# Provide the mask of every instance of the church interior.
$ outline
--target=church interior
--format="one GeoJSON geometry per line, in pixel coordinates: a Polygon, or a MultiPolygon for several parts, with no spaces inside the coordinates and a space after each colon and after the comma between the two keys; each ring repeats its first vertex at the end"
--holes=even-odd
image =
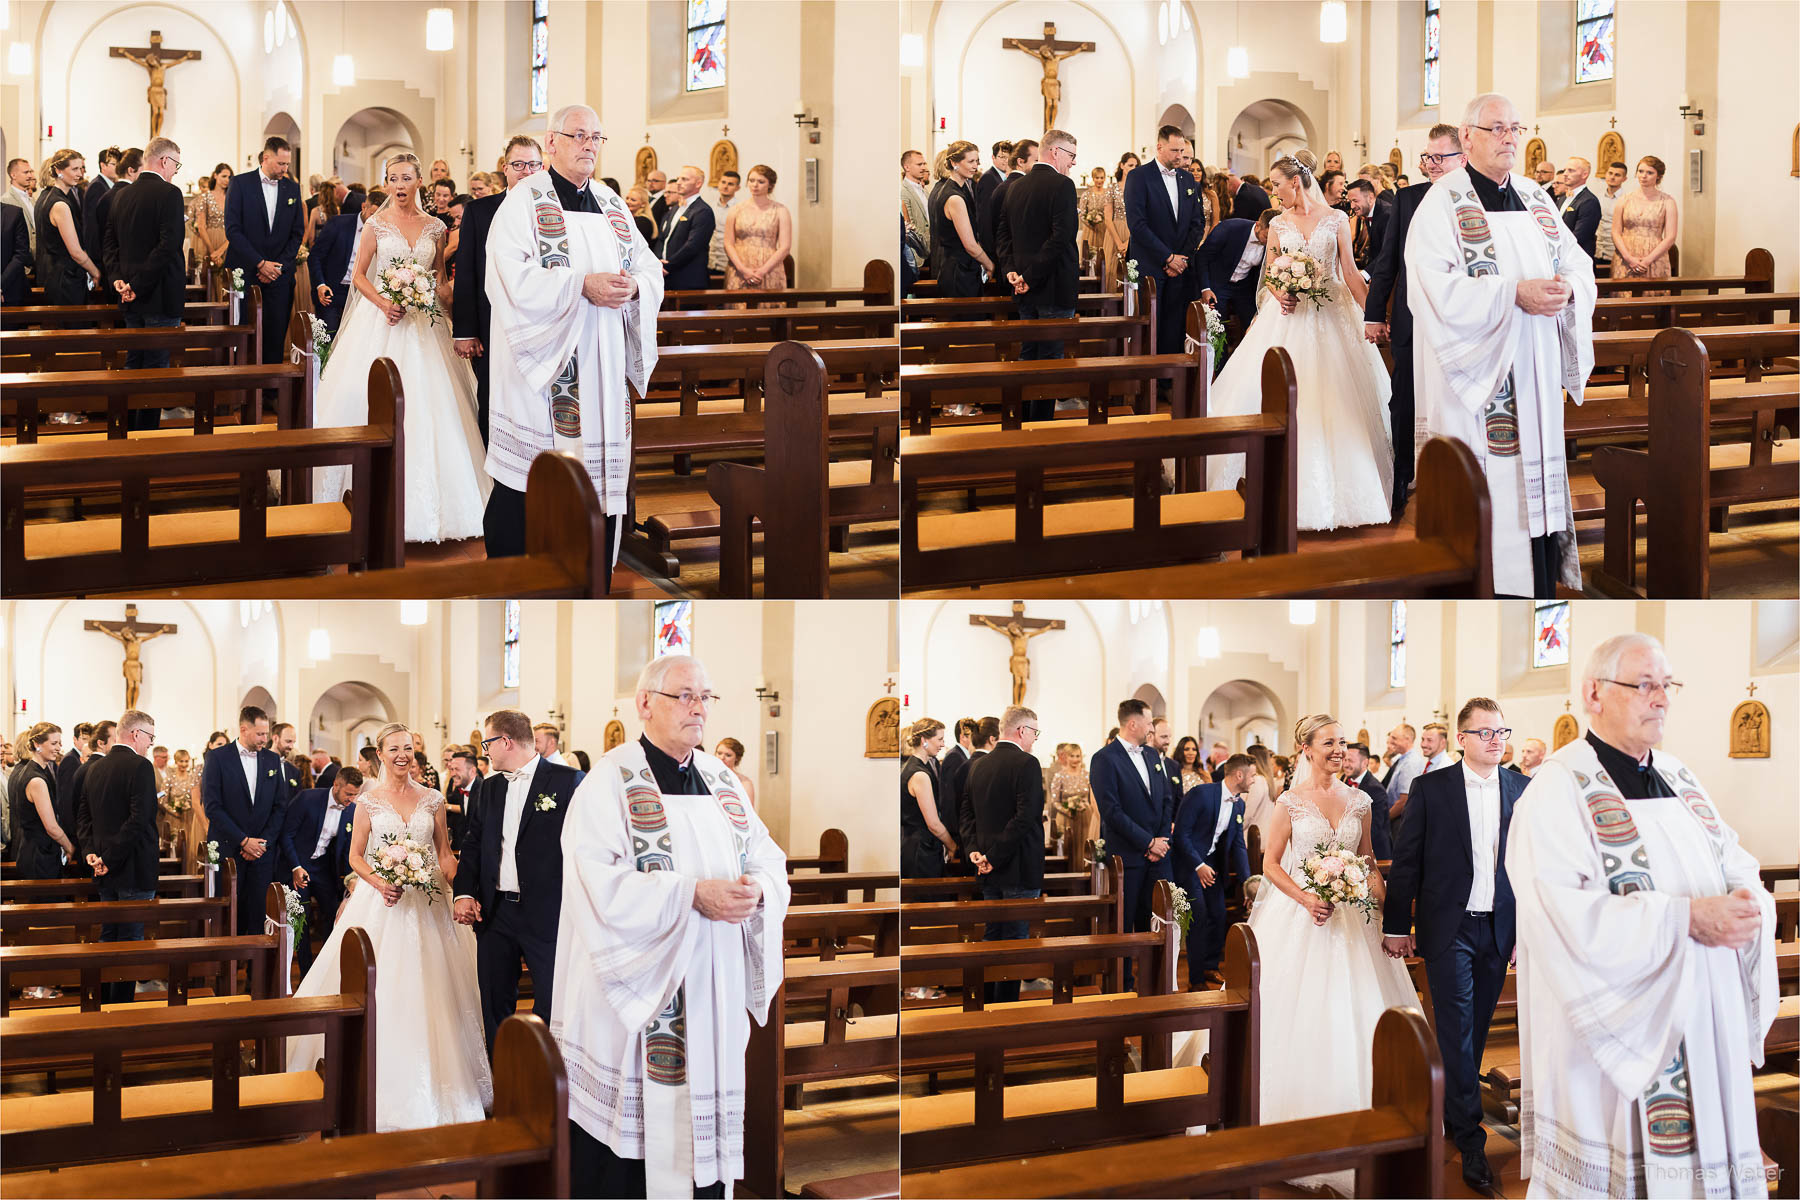
{"type": "MultiPolygon", "coordinates": [[[[904,724],[999,716],[1012,699],[1034,713],[1035,756],[1051,798],[1058,775],[1079,773],[1075,794],[1088,794],[1088,761],[1118,732],[1120,701],[1143,700],[1177,744],[1193,739],[1204,762],[1266,746],[1279,772],[1298,759],[1293,730],[1310,713],[1337,716],[1347,738],[1383,757],[1389,730],[1451,722],[1472,696],[1495,699],[1511,732],[1509,763],[1535,738],[1539,755],[1590,731],[1579,679],[1595,646],[1619,633],[1646,632],[1662,642],[1681,696],[1671,702],[1662,745],[1699,777],[1775,893],[1782,1007],[1755,1080],[1766,1165],[1791,1163],[1795,1069],[1795,848],[1800,842],[1794,739],[1800,732],[1800,607],[1789,601],[1615,602],[1539,605],[1528,602],[1032,600],[1024,603],[909,601],[902,609],[904,724]]],[[[1255,935],[1227,940],[1219,977],[1193,985],[1171,907],[1120,941],[1148,943],[1132,990],[1118,974],[1129,945],[1104,947],[1087,920],[1118,900],[1091,865],[1098,822],[1085,812],[1046,809],[1043,898],[1014,905],[1042,936],[1003,956],[995,941],[983,974],[959,975],[913,944],[944,932],[924,915],[908,916],[905,970],[908,1059],[945,1047],[932,1075],[902,1077],[903,1195],[1082,1195],[1081,1187],[1137,1185],[1140,1194],[1197,1195],[1195,1179],[1232,1180],[1230,1192],[1285,1196],[1363,1194],[1519,1196],[1520,1046],[1511,975],[1497,1005],[1481,1065],[1481,1103],[1493,1191],[1471,1191],[1459,1176],[1456,1148],[1445,1143],[1442,1176],[1432,1187],[1402,1164],[1358,1164],[1398,1173],[1362,1178],[1367,1191],[1300,1189],[1282,1158],[1315,1151],[1308,1168],[1345,1165],[1329,1153],[1338,1135],[1375,1112],[1335,1116],[1304,1132],[1285,1122],[1256,1139],[1231,1127],[1258,1070],[1244,1005],[1269,978],[1255,935]],[[970,1007],[983,1008],[982,1040],[1008,1049],[1005,1065],[970,1054],[970,1007]],[[1024,980],[1017,1002],[995,1001],[996,981],[1024,980]],[[1043,1171],[1059,1181],[1021,1192],[1016,1180],[1043,1171]],[[1040,1023],[1043,1013],[1073,1002],[1070,1020],[1040,1023]],[[990,1088],[1005,1096],[988,1110],[990,1088]]],[[[1410,1051],[1398,1026],[1376,1033],[1376,1096],[1404,1093],[1410,1051]]],[[[1423,967],[1408,962],[1427,1023],[1435,1018],[1423,967]]],[[[1227,919],[1245,921],[1243,894],[1232,884],[1227,919]]],[[[1262,992],[1261,1028],[1287,1005],[1262,992]]],[[[1316,980],[1318,1005],[1331,1005],[1335,978],[1316,980]]],[[[1252,887],[1267,886],[1251,846],[1252,887]]]]}
{"type": "MultiPolygon", "coordinates": [[[[62,312],[37,288],[7,316],[6,368],[42,420],[7,419],[5,455],[21,440],[64,449],[107,435],[106,412],[131,409],[122,379],[95,379],[95,395],[33,393],[50,370],[118,368],[126,343],[173,347],[177,371],[221,364],[270,372],[264,405],[250,406],[245,392],[213,393],[203,371],[174,377],[158,428],[128,435],[161,441],[188,432],[294,432],[291,463],[309,462],[307,365],[318,390],[337,324],[312,288],[326,281],[311,218],[293,265],[293,301],[251,285],[241,298],[202,264],[220,235],[195,230],[191,212],[206,207],[215,173],[253,174],[267,137],[291,144],[288,171],[310,213],[325,182],[347,196],[382,185],[383,163],[406,152],[453,185],[445,205],[504,192],[508,139],[523,134],[545,144],[548,120],[569,105],[591,105],[603,135],[593,175],[615,188],[659,257],[679,220],[676,185],[690,166],[700,175],[695,203],[715,213],[703,275],[669,288],[656,326],[661,358],[636,399],[631,526],[610,583],[572,532],[538,554],[554,582],[544,596],[875,598],[897,590],[891,387],[895,371],[892,227],[872,220],[863,193],[870,178],[889,170],[898,121],[890,89],[869,86],[869,64],[895,61],[897,28],[892,6],[827,0],[453,0],[441,6],[402,0],[266,0],[109,6],[59,0],[6,0],[7,71],[0,81],[0,144],[25,207],[52,185],[48,161],[64,148],[82,155],[88,181],[100,179],[102,151],[140,148],[157,132],[181,145],[176,183],[189,206],[189,325],[260,326],[260,333],[122,334],[106,314],[62,312]],[[806,408],[770,447],[763,408],[772,347],[795,340],[823,359],[776,395],[806,408]],[[770,256],[754,307],[726,293],[745,288],[723,243],[729,216],[770,256]],[[828,420],[834,431],[827,448],[808,444],[803,430],[828,420]],[[801,519],[812,488],[834,516],[801,519]],[[729,481],[708,483],[715,464],[732,464],[729,481]]],[[[489,569],[479,528],[365,553],[365,534],[380,518],[354,492],[342,507],[305,493],[295,469],[278,463],[269,490],[276,553],[252,546],[203,572],[206,581],[284,580],[378,570],[412,573],[314,584],[320,596],[517,596],[489,569]]],[[[58,570],[95,548],[78,570],[83,593],[191,583],[165,561],[130,567],[105,553],[129,538],[115,479],[97,482],[73,515],[64,497],[33,487],[24,500],[28,545],[8,569],[8,595],[70,594],[58,570]]],[[[159,547],[213,540],[205,530],[234,527],[237,500],[217,483],[230,467],[201,455],[194,476],[170,481],[165,458],[146,520],[159,547]]],[[[540,522],[572,530],[600,520],[576,483],[545,475],[540,522]]]]}
{"type": "MultiPolygon", "coordinates": [[[[1793,385],[1800,247],[1791,222],[1760,219],[1762,202],[1791,215],[1800,178],[1800,98],[1784,83],[1786,47],[1800,37],[1800,10],[1790,3],[1555,0],[1523,5],[1474,0],[1244,4],[1220,0],[1026,0],[988,5],[909,0],[901,8],[901,140],[931,167],[947,147],[972,143],[978,153],[977,209],[985,210],[995,149],[1058,128],[1075,137],[1082,272],[1074,315],[1042,329],[1081,362],[1020,378],[1005,279],[954,298],[926,277],[905,298],[906,441],[920,498],[903,513],[906,592],[945,599],[988,584],[1049,598],[1320,595],[1317,579],[1374,579],[1373,595],[1484,596],[1485,581],[1467,575],[1432,593],[1423,566],[1451,574],[1475,552],[1471,535],[1435,523],[1433,508],[1466,513],[1485,486],[1462,464],[1419,445],[1415,500],[1391,523],[1295,527],[1295,487],[1270,447],[1243,500],[1196,471],[1170,471],[1169,429],[1138,437],[1110,425],[1216,415],[1203,358],[1210,341],[1213,379],[1249,322],[1221,300],[1216,335],[1192,297],[1145,268],[1156,294],[1121,284],[1128,244],[1120,165],[1151,164],[1162,126],[1184,134],[1208,209],[1201,227],[1257,215],[1236,202],[1238,179],[1260,185],[1273,205],[1272,164],[1304,148],[1327,170],[1340,162],[1351,190],[1330,205],[1355,208],[1358,174],[1394,172],[1373,188],[1371,263],[1396,186],[1425,183],[1420,157],[1437,122],[1458,125],[1471,98],[1494,91],[1510,98],[1524,127],[1514,171],[1559,179],[1571,157],[1583,158],[1602,209],[1635,202],[1644,157],[1658,162],[1672,285],[1608,276],[1602,263],[1585,403],[1564,400],[1564,441],[1581,583],[1558,594],[1661,599],[1792,596],[1800,562],[1793,385]],[[1700,339],[1707,366],[1680,380],[1649,345],[1678,327],[1700,339]],[[1147,470],[1164,460],[1160,505],[1129,505],[1133,475],[1108,465],[1125,459],[1147,470]],[[1003,480],[970,469],[971,449],[1020,464],[1003,480]],[[1754,368],[1727,356],[1740,329],[1770,356],[1754,368]],[[1110,426],[1087,447],[1063,420],[1110,426]],[[1705,477],[1711,492],[1659,487],[1654,481],[1705,477]],[[1679,425],[1682,452],[1663,446],[1651,429],[1679,425]],[[1149,353],[1188,356],[1188,366],[1155,367],[1149,353]],[[1604,178],[1612,162],[1626,167],[1617,188],[1604,178]],[[1677,535],[1684,512],[1708,519],[1677,535]]],[[[1282,417],[1280,383],[1263,382],[1263,415],[1282,417]]],[[[1409,349],[1382,343],[1383,375],[1409,349]]],[[[1198,452],[1221,434],[1193,427],[1198,452]]],[[[1308,424],[1305,378],[1297,423],[1308,424]]]]}

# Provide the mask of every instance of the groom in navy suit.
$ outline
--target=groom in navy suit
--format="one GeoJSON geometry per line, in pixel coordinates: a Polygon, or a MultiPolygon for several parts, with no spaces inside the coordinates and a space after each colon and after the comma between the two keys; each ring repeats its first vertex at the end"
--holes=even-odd
{"type": "Polygon", "coordinates": [[[1218,222],[1198,249],[1198,283],[1201,299],[1214,306],[1222,318],[1236,315],[1246,330],[1255,317],[1258,285],[1268,229],[1265,223],[1233,217],[1218,222]]]}
{"type": "Polygon", "coordinates": [[[221,858],[237,859],[237,935],[261,934],[264,916],[263,899],[269,885],[279,877],[285,880],[298,864],[290,861],[284,836],[288,791],[282,775],[282,757],[267,748],[270,735],[269,719],[261,709],[250,705],[240,711],[238,739],[207,753],[202,774],[202,801],[211,840],[217,841],[221,858]]]}
{"type": "MultiPolygon", "coordinates": [[[[263,363],[285,363],[287,328],[294,297],[296,256],[304,230],[306,215],[298,184],[287,176],[292,157],[290,144],[278,135],[266,139],[257,170],[236,174],[229,184],[225,205],[225,227],[228,244],[224,266],[243,271],[246,286],[257,286],[262,293],[263,363]]],[[[259,903],[247,907],[259,915],[259,903]]]]}
{"type": "Polygon", "coordinates": [[[1243,825],[1246,792],[1257,771],[1254,758],[1237,753],[1226,760],[1218,772],[1222,782],[1199,784],[1182,798],[1174,827],[1175,882],[1190,893],[1193,916],[1187,939],[1190,990],[1201,990],[1220,964],[1227,931],[1226,898],[1230,873],[1241,881],[1251,876],[1243,825]]]}
{"type": "Polygon", "coordinates": [[[1127,932],[1149,930],[1155,880],[1171,880],[1171,842],[1175,803],[1174,791],[1164,773],[1160,753],[1145,744],[1152,725],[1148,703],[1134,698],[1120,703],[1117,714],[1120,727],[1117,738],[1096,752],[1090,764],[1090,786],[1101,817],[1101,832],[1108,855],[1123,858],[1123,906],[1127,932]]]}
{"type": "Polygon", "coordinates": [[[305,934],[295,949],[303,974],[313,963],[312,942],[316,936],[321,945],[330,937],[343,895],[343,879],[350,871],[348,856],[356,806],[355,801],[364,780],[359,768],[347,767],[333,771],[331,784],[299,791],[290,806],[284,833],[286,859],[297,864],[293,880],[303,899],[316,907],[305,934]]]}
{"type": "Polygon", "coordinates": [[[1159,129],[1155,157],[1132,171],[1125,179],[1124,201],[1130,237],[1128,258],[1135,261],[1141,274],[1156,280],[1158,303],[1156,352],[1179,353],[1184,343],[1186,306],[1196,293],[1190,282],[1196,277],[1187,249],[1199,245],[1203,213],[1194,177],[1177,167],[1188,142],[1178,127],[1169,124],[1159,129]]]}
{"type": "Polygon", "coordinates": [[[1530,779],[1498,767],[1510,734],[1496,701],[1474,697],[1457,714],[1457,740],[1464,757],[1460,764],[1416,777],[1394,851],[1383,914],[1384,948],[1390,957],[1403,958],[1416,952],[1425,962],[1433,1004],[1435,1029],[1445,1070],[1444,1118],[1447,1136],[1461,1151],[1463,1179],[1479,1192],[1492,1187],[1493,1177],[1485,1156],[1479,1074],[1488,1029],[1514,949],[1515,913],[1513,892],[1505,868],[1507,834],[1516,801],[1530,779]]]}
{"type": "MultiPolygon", "coordinates": [[[[371,202],[366,199],[355,210],[347,210],[324,222],[315,237],[310,257],[312,282],[315,289],[315,306],[320,317],[335,337],[352,287],[347,281],[357,245],[361,238],[365,218],[364,209],[372,210],[371,202]]],[[[353,200],[365,194],[352,192],[353,200]]]]}

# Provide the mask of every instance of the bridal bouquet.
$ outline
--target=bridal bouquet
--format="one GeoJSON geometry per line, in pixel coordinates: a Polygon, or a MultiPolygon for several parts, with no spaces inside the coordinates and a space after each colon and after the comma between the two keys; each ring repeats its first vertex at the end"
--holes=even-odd
{"type": "Polygon", "coordinates": [[[1367,919],[1376,916],[1377,908],[1369,881],[1369,869],[1354,851],[1340,843],[1333,841],[1320,844],[1301,864],[1297,882],[1303,890],[1318,896],[1336,906],[1349,906],[1361,909],[1367,919]]]}
{"type": "Polygon", "coordinates": [[[428,316],[434,324],[444,315],[436,300],[437,283],[434,272],[415,263],[399,262],[390,265],[378,272],[375,281],[377,292],[383,299],[428,316]]]}
{"type": "Polygon", "coordinates": [[[441,892],[431,848],[410,838],[391,838],[382,843],[370,860],[372,872],[384,882],[402,888],[417,888],[426,894],[429,902],[434,902],[441,892]]]}
{"type": "Polygon", "coordinates": [[[1276,288],[1296,297],[1310,299],[1319,308],[1328,294],[1323,271],[1313,258],[1302,251],[1282,253],[1269,264],[1266,282],[1269,287],[1276,288]]]}

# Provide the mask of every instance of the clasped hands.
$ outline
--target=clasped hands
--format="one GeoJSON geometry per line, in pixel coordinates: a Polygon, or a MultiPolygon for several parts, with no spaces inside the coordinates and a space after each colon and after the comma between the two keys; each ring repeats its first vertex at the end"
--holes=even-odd
{"type": "Polygon", "coordinates": [[[1761,924],[1762,912],[1754,893],[1747,887],[1739,887],[1727,895],[1693,898],[1690,903],[1689,935],[1702,945],[1740,950],[1748,947],[1756,937],[1761,924]]]}
{"type": "Polygon", "coordinates": [[[1024,294],[1029,290],[1029,286],[1018,271],[1008,271],[1006,277],[1011,285],[1015,294],[1024,294]]]}
{"type": "Polygon", "coordinates": [[[976,866],[978,875],[990,874],[993,869],[991,862],[986,855],[978,851],[971,851],[968,855],[969,864],[976,866]]]}
{"type": "Polygon", "coordinates": [[[1528,279],[1517,281],[1515,304],[1529,315],[1540,316],[1556,316],[1571,302],[1573,293],[1570,285],[1555,277],[1545,279],[1528,279]]]}
{"type": "Polygon", "coordinates": [[[637,294],[637,283],[631,275],[611,272],[594,272],[583,277],[582,296],[597,307],[620,308],[637,294]]]}
{"type": "Polygon", "coordinates": [[[693,901],[693,908],[709,919],[735,924],[740,924],[754,913],[762,897],[761,885],[746,873],[735,880],[702,879],[696,883],[693,901]]]}
{"type": "Polygon", "coordinates": [[[1147,860],[1151,862],[1158,862],[1168,856],[1170,844],[1168,838],[1159,836],[1152,839],[1145,852],[1147,860]]]}

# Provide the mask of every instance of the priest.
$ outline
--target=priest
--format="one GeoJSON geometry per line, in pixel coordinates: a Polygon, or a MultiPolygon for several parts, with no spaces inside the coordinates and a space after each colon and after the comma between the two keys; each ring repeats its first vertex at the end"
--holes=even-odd
{"type": "Polygon", "coordinates": [[[1773,897],[1761,886],[1758,862],[1744,849],[1691,769],[1659,746],[1677,683],[1657,639],[1633,632],[1600,643],[1583,672],[1581,696],[1592,730],[1546,759],[1515,806],[1505,858],[1515,889],[1521,1071],[1521,1172],[1534,1196],[1745,1196],[1765,1191],[1752,1076],[1778,1008],[1773,897]]]}
{"type": "Polygon", "coordinates": [[[1458,133],[1468,165],[1443,175],[1419,205],[1408,232],[1404,256],[1414,329],[1415,417],[1421,436],[1444,435],[1466,443],[1482,466],[1492,503],[1493,587],[1501,594],[1551,598],[1557,582],[1580,589],[1563,432],[1563,392],[1579,403],[1593,362],[1592,321],[1596,292],[1591,263],[1541,187],[1512,168],[1525,129],[1511,101],[1489,92],[1470,101],[1458,133]]]}
{"type": "Polygon", "coordinates": [[[723,1196],[731,1181],[742,1177],[746,1050],[751,1020],[763,1023],[783,975],[782,929],[789,901],[785,858],[724,763],[703,751],[706,717],[717,699],[703,665],[692,657],[671,654],[650,662],[639,679],[635,701],[644,735],[609,752],[581,784],[563,827],[563,908],[558,933],[552,1027],[568,1067],[572,1196],[723,1196]]]}
{"type": "Polygon", "coordinates": [[[632,453],[630,385],[643,394],[657,359],[655,323],[663,292],[662,269],[618,195],[593,178],[599,148],[605,139],[593,108],[573,104],[552,114],[546,137],[547,169],[514,185],[494,216],[487,243],[486,291],[491,307],[489,447],[485,467],[495,483],[483,520],[488,557],[516,556],[525,553],[525,485],[536,455],[553,450],[578,455],[592,479],[606,518],[609,564],[615,563],[625,522],[632,453]]]}

